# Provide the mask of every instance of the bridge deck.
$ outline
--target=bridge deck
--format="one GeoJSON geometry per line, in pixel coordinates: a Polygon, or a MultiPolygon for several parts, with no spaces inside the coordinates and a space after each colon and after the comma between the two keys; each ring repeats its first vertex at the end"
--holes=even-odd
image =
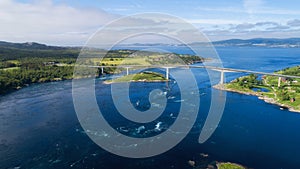
{"type": "Polygon", "coordinates": [[[257,71],[248,70],[240,69],[228,68],[209,66],[205,66],[187,65],[128,65],[110,66],[99,66],[81,65],[77,65],[79,66],[95,68],[135,68],[168,68],[166,69],[175,68],[189,68],[187,69],[194,68],[200,68],[212,70],[222,72],[235,72],[246,73],[250,73],[262,75],[266,75],[273,76],[289,78],[299,78],[300,80],[300,76],[287,75],[272,73],[257,71]]]}

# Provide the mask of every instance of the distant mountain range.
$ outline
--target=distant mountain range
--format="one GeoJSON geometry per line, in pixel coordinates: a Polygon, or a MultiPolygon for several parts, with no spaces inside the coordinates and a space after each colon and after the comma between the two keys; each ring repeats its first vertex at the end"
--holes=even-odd
{"type": "MultiPolygon", "coordinates": [[[[249,39],[245,40],[241,39],[234,39],[211,42],[215,46],[227,46],[248,47],[270,47],[291,48],[300,48],[300,38],[274,39],[276,38],[257,38],[253,39],[249,39]]],[[[23,50],[80,50],[80,47],[70,47],[54,46],[50,46],[43,44],[33,42],[19,43],[15,43],[0,41],[0,53],[3,48],[7,49],[7,48],[23,50]]],[[[150,44],[134,43],[136,44],[120,45],[123,47],[145,46],[180,46],[182,45],[174,44],[166,44],[160,43],[150,44]]],[[[188,45],[205,45],[205,43],[199,42],[195,42],[188,45]]]]}
{"type": "Polygon", "coordinates": [[[80,47],[73,47],[57,46],[47,46],[49,45],[33,42],[17,43],[10,42],[0,41],[0,47],[9,48],[23,49],[27,50],[29,49],[46,50],[61,50],[72,49],[76,49],[76,48],[80,49],[80,47]]]}
{"type": "Polygon", "coordinates": [[[2,41],[0,41],[0,47],[10,48],[25,49],[30,49],[47,50],[64,49],[64,47],[52,46],[46,46],[48,45],[33,42],[19,43],[14,43],[2,41]]]}
{"type": "MultiPolygon", "coordinates": [[[[234,39],[211,42],[215,46],[227,46],[246,47],[259,47],[288,48],[300,48],[300,38],[289,38],[285,39],[267,38],[257,38],[253,39],[249,39],[245,40],[241,39],[234,39]]],[[[174,44],[154,43],[148,44],[138,43],[134,43],[136,44],[120,45],[123,47],[145,46],[183,46],[185,45],[178,44],[174,44]]],[[[195,42],[193,43],[187,44],[192,46],[195,45],[209,45],[205,42],[195,42]]]]}
{"type": "Polygon", "coordinates": [[[216,46],[245,46],[262,47],[273,47],[292,48],[299,48],[300,46],[300,38],[292,38],[284,39],[266,38],[257,38],[253,39],[244,40],[240,39],[234,39],[219,41],[214,42],[212,43],[216,46]]]}

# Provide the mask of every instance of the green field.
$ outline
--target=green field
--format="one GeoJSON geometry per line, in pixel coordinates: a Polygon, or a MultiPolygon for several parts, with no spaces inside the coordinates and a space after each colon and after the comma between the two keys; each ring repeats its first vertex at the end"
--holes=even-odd
{"type": "MultiPolygon", "coordinates": [[[[256,75],[252,75],[241,77],[236,79],[229,83],[225,85],[225,88],[234,91],[242,93],[251,94],[263,97],[268,100],[271,100],[272,103],[281,105],[285,107],[294,109],[296,111],[300,111],[300,79],[296,78],[282,78],[279,81],[279,77],[273,76],[263,76],[261,80],[258,80],[256,75]],[[255,88],[259,90],[256,91],[252,90],[255,88]],[[267,90],[264,93],[263,90],[267,90]],[[280,86],[279,84],[280,81],[280,86]]],[[[300,66],[288,68],[282,70],[274,73],[280,74],[298,76],[300,76],[300,66]]]]}
{"type": "Polygon", "coordinates": [[[217,165],[218,169],[244,169],[246,168],[237,164],[231,163],[218,163],[217,165]]]}
{"type": "Polygon", "coordinates": [[[173,65],[177,65],[190,64],[194,62],[195,61],[201,61],[201,57],[194,57],[186,55],[164,54],[158,54],[154,53],[146,56],[139,56],[124,58],[120,57],[112,58],[93,58],[87,59],[85,64],[100,65],[110,66],[123,65],[142,65],[146,66],[151,65],[160,65],[164,64],[173,65]]]}
{"type": "Polygon", "coordinates": [[[8,68],[4,68],[0,70],[8,71],[17,70],[21,68],[19,67],[12,67],[8,68]]]}
{"type": "Polygon", "coordinates": [[[86,63],[91,63],[93,65],[104,65],[108,66],[125,65],[149,65],[151,64],[147,62],[145,58],[141,57],[137,57],[133,58],[102,58],[104,59],[98,58],[92,58],[86,63]]]}
{"type": "Polygon", "coordinates": [[[140,82],[138,81],[147,82],[156,82],[167,81],[167,79],[162,74],[154,72],[146,71],[144,72],[139,72],[141,73],[127,75],[122,77],[111,80],[108,80],[107,83],[113,83],[130,82],[140,82]]]}

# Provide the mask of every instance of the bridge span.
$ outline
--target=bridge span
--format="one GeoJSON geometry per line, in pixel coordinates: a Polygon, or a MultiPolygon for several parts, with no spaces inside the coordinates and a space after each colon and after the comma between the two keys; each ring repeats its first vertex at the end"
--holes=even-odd
{"type": "Polygon", "coordinates": [[[126,69],[126,74],[129,75],[129,70],[132,69],[137,69],[156,68],[165,69],[166,75],[165,74],[166,79],[169,79],[169,70],[175,68],[183,68],[187,69],[196,68],[206,69],[220,72],[221,74],[220,80],[219,84],[224,84],[225,74],[227,72],[231,72],[244,73],[261,75],[265,75],[278,77],[278,87],[280,87],[280,83],[283,77],[284,78],[295,78],[300,79],[300,76],[286,75],[281,74],[264,72],[258,71],[248,70],[242,69],[228,68],[211,66],[199,65],[127,65],[107,66],[100,66],[82,65],[78,65],[81,66],[95,68],[100,68],[103,75],[104,71],[104,68],[121,68],[126,69]]]}

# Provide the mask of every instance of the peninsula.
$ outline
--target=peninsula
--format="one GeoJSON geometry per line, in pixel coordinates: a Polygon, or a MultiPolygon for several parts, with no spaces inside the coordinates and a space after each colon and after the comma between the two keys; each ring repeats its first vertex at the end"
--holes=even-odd
{"type": "MultiPolygon", "coordinates": [[[[289,109],[289,111],[300,112],[300,79],[288,78],[280,78],[272,76],[265,76],[259,77],[254,74],[250,74],[250,75],[237,78],[229,83],[225,84],[219,84],[214,86],[214,88],[227,91],[240,93],[242,94],[258,96],[258,98],[263,100],[268,103],[274,104],[280,106],[280,109],[289,109]]],[[[276,72],[274,72],[278,74],[287,75],[300,76],[300,66],[295,66],[297,67],[293,67],[287,68],[276,72]]]]}

